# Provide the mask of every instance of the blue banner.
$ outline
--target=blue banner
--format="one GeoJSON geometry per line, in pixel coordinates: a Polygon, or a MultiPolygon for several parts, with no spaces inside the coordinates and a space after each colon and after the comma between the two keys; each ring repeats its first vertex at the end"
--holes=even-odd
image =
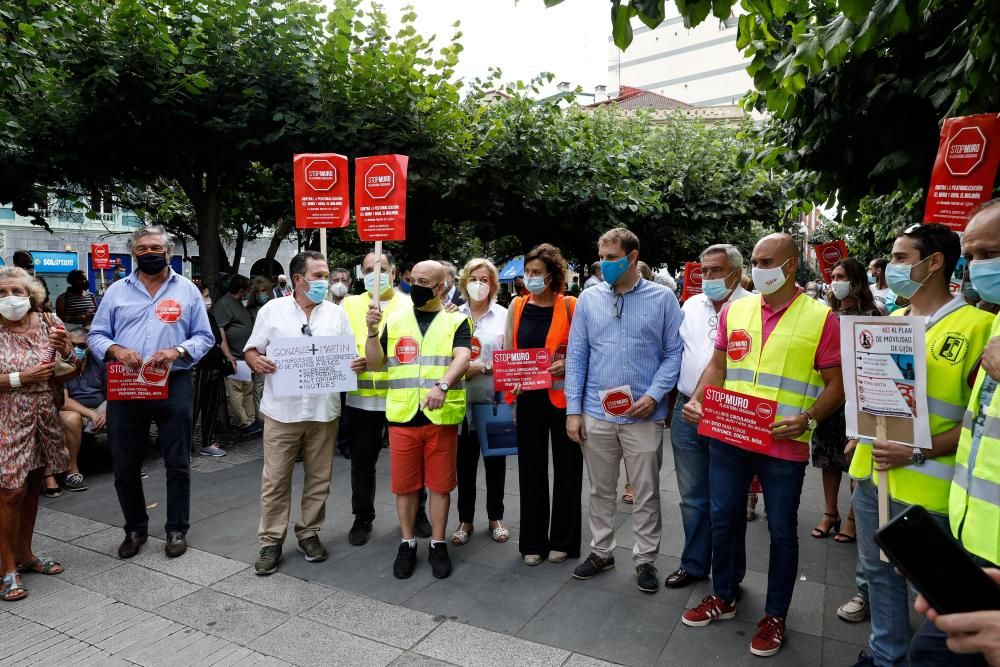
{"type": "Polygon", "coordinates": [[[62,252],[32,251],[31,253],[34,260],[35,271],[40,274],[51,273],[64,274],[79,268],[78,253],[74,252],[62,252]]]}

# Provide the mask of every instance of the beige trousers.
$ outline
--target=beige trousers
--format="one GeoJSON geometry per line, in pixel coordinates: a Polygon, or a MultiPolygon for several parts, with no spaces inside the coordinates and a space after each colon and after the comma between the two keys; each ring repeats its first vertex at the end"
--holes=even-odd
{"type": "Polygon", "coordinates": [[[635,540],[633,558],[635,565],[655,561],[659,550],[662,526],[660,508],[659,478],[663,429],[662,422],[644,422],[628,424],[618,424],[583,415],[587,437],[582,448],[590,479],[590,524],[592,535],[591,550],[603,559],[610,556],[615,548],[615,520],[617,509],[617,494],[621,463],[623,457],[631,480],[634,498],[632,524],[635,540]]]}
{"type": "Polygon", "coordinates": [[[253,387],[252,381],[241,381],[229,377],[225,378],[229,405],[231,415],[239,427],[246,427],[256,420],[256,407],[254,402],[253,387]]]}
{"type": "Polygon", "coordinates": [[[264,463],[261,484],[261,517],[258,533],[260,545],[284,544],[290,515],[292,477],[296,455],[302,447],[304,476],[299,520],[295,523],[295,536],[300,541],[319,532],[325,517],[326,502],[328,498],[339,418],[330,422],[312,422],[282,423],[264,415],[264,436],[263,441],[264,463]]]}

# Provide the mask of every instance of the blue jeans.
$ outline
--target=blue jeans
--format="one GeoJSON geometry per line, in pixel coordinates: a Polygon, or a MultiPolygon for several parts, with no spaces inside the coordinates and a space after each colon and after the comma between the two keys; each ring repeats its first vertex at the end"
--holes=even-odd
{"type": "Polygon", "coordinates": [[[713,439],[709,444],[710,468],[712,543],[712,575],[715,594],[730,602],[735,600],[737,586],[745,567],[746,498],[749,485],[754,474],[759,476],[768,513],[768,528],[771,539],[768,572],[768,586],[765,613],[785,619],[792,599],[798,565],[797,512],[807,463],[783,460],[738,448],[713,439]]]}
{"type": "MultiPolygon", "coordinates": [[[[872,479],[858,481],[852,499],[857,529],[858,557],[864,576],[867,580],[871,619],[871,631],[869,645],[875,665],[884,667],[908,664],[907,654],[910,644],[909,602],[907,584],[905,578],[897,574],[893,565],[880,560],[878,547],[874,540],[874,535],[879,526],[877,489],[872,479]]],[[[908,506],[890,500],[890,516],[896,516],[908,506]]],[[[947,516],[930,515],[950,532],[947,516]]]]}
{"type": "Polygon", "coordinates": [[[710,514],[709,469],[709,438],[697,435],[697,427],[682,420],[682,411],[689,397],[679,393],[674,409],[670,434],[680,501],[680,508],[685,539],[681,560],[681,567],[696,577],[705,577],[711,572],[712,540],[710,514]]]}

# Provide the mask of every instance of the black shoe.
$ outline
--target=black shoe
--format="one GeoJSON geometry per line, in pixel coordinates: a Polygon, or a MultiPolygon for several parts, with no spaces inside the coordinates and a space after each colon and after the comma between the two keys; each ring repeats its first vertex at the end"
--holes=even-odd
{"type": "Polygon", "coordinates": [[[643,563],[636,567],[636,574],[637,586],[640,591],[647,593],[654,594],[658,592],[659,586],[656,567],[651,563],[643,563]]]}
{"type": "Polygon", "coordinates": [[[417,538],[430,538],[432,534],[432,527],[430,522],[424,509],[418,509],[414,525],[414,532],[417,538]]]}
{"type": "Polygon", "coordinates": [[[368,542],[372,528],[372,522],[356,518],[348,535],[349,543],[356,546],[362,546],[368,542]]]}
{"type": "Polygon", "coordinates": [[[297,454],[294,460],[296,463],[301,462],[303,462],[303,455],[301,449],[300,449],[297,454]]]}
{"type": "Polygon", "coordinates": [[[141,547],[147,540],[147,533],[129,532],[119,547],[118,552],[119,558],[126,559],[133,557],[139,552],[141,547]]]}
{"type": "Polygon", "coordinates": [[[664,583],[665,587],[677,589],[686,587],[696,582],[708,578],[706,577],[700,577],[693,575],[688,571],[683,568],[679,568],[667,577],[664,583]]]}
{"type": "Polygon", "coordinates": [[[592,552],[587,558],[576,567],[573,573],[574,578],[582,580],[586,580],[607,569],[614,568],[614,559],[613,555],[605,559],[601,558],[596,554],[592,552]]]}
{"type": "Polygon", "coordinates": [[[416,546],[411,547],[408,542],[401,542],[393,567],[393,573],[396,578],[401,579],[407,579],[412,576],[416,563],[417,550],[416,546]]]}
{"type": "Polygon", "coordinates": [[[851,667],[875,667],[876,663],[874,661],[873,657],[867,654],[863,651],[860,651],[857,660],[851,667]]]}
{"type": "Polygon", "coordinates": [[[447,551],[447,544],[443,542],[438,544],[432,543],[430,546],[428,560],[431,566],[433,577],[441,579],[446,578],[451,575],[452,568],[452,564],[447,551]]]}
{"type": "Polygon", "coordinates": [[[338,450],[343,458],[347,460],[351,460],[351,455],[350,448],[345,446],[346,447],[339,447],[338,445],[338,450]]]}
{"type": "Polygon", "coordinates": [[[173,558],[179,557],[186,552],[187,546],[185,535],[178,531],[171,531],[167,536],[165,547],[165,553],[168,557],[173,558]]]}

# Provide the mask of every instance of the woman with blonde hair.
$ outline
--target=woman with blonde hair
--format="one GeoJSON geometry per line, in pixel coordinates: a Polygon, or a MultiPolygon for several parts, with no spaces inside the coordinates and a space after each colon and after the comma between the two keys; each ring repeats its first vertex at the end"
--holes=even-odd
{"type": "Polygon", "coordinates": [[[49,575],[61,574],[63,567],[50,558],[33,554],[31,544],[43,471],[46,466],[59,473],[67,468],[70,460],[51,382],[56,362],[45,360],[51,350],[66,363],[76,364],[76,356],[65,330],[55,329],[63,323],[54,315],[35,312],[46,298],[41,284],[21,268],[0,266],[0,578],[0,601],[22,600],[28,593],[21,580],[21,574],[32,572],[49,575]]]}
{"type": "MultiPolygon", "coordinates": [[[[478,464],[480,453],[472,405],[493,403],[495,399],[492,374],[492,351],[503,349],[507,317],[507,309],[495,302],[500,287],[497,267],[488,259],[477,258],[469,261],[461,271],[458,288],[465,301],[458,310],[470,317],[473,324],[472,352],[469,369],[465,377],[468,407],[459,438],[457,460],[459,525],[450,542],[457,547],[466,544],[473,532],[478,464]]],[[[487,511],[492,540],[501,543],[509,541],[509,531],[503,524],[506,456],[483,456],[486,477],[487,511]]]]}

